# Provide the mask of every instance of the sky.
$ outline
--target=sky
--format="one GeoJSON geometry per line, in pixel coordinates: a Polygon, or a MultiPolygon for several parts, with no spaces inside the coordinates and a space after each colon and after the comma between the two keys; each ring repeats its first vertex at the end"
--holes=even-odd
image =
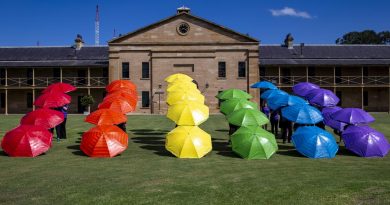
{"type": "Polygon", "coordinates": [[[296,43],[315,44],[333,44],[337,38],[350,31],[359,31],[370,29],[377,31],[390,30],[390,0],[374,0],[370,1],[364,0],[61,0],[0,0],[0,46],[36,46],[38,41],[40,46],[61,46],[73,44],[76,34],[81,34],[87,45],[94,45],[94,26],[96,5],[99,4],[100,12],[100,43],[105,46],[109,40],[113,38],[115,29],[116,35],[127,33],[174,15],[177,8],[184,5],[190,8],[192,14],[209,20],[218,24],[251,36],[261,41],[261,44],[278,44],[282,43],[287,33],[292,33],[296,43]]]}

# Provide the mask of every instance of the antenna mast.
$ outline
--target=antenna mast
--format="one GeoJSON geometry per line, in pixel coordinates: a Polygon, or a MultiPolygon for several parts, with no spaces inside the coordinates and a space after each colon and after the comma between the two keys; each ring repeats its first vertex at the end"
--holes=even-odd
{"type": "Polygon", "coordinates": [[[95,25],[95,44],[97,47],[100,43],[99,40],[100,36],[99,32],[100,28],[99,30],[100,24],[99,11],[99,7],[100,6],[96,5],[96,10],[95,25]]]}

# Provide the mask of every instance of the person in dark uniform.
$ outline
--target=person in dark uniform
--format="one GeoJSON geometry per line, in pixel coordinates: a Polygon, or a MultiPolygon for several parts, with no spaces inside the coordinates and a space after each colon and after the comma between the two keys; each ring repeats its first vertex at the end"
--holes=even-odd
{"type": "Polygon", "coordinates": [[[271,110],[270,118],[271,128],[271,132],[276,136],[274,137],[278,137],[279,121],[280,116],[279,115],[278,110],[273,110],[272,112],[271,110]]]}
{"type": "Polygon", "coordinates": [[[282,130],[282,134],[283,144],[285,144],[287,140],[289,144],[291,142],[291,138],[293,130],[293,127],[292,122],[291,122],[285,118],[281,115],[280,126],[282,130]]]}
{"type": "Polygon", "coordinates": [[[69,104],[63,105],[65,106],[55,108],[55,110],[62,112],[64,116],[64,121],[60,124],[55,127],[56,130],[57,140],[61,139],[65,139],[67,138],[66,131],[66,125],[67,117],[69,106],[69,104]]]}
{"type": "MultiPolygon", "coordinates": [[[[266,115],[269,120],[270,118],[270,111],[269,106],[268,108],[266,101],[262,107],[261,106],[261,111],[266,115]]],[[[268,124],[264,124],[266,125],[263,125],[263,129],[267,130],[268,124]]]]}

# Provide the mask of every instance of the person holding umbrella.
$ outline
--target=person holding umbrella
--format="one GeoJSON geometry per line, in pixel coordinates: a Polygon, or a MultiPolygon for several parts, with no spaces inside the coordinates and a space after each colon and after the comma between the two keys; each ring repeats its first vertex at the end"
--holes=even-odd
{"type": "Polygon", "coordinates": [[[272,110],[270,114],[271,131],[276,137],[278,136],[278,132],[279,120],[280,116],[279,115],[279,111],[277,110],[272,110]]]}
{"type": "Polygon", "coordinates": [[[66,125],[67,117],[69,106],[69,104],[65,104],[64,106],[55,108],[54,109],[63,113],[64,118],[63,122],[55,127],[56,129],[57,140],[58,139],[65,139],[67,138],[66,133],[66,125]]]}
{"type": "MultiPolygon", "coordinates": [[[[261,111],[266,115],[269,120],[270,117],[270,110],[267,104],[267,102],[264,102],[263,107],[262,105],[261,111]]],[[[263,124],[263,129],[267,130],[267,124],[265,124],[264,126],[263,124]]]]}

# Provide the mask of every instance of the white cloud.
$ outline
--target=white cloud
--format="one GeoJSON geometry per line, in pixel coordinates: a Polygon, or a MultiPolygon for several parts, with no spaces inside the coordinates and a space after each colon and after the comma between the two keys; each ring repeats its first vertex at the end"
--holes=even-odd
{"type": "Polygon", "coordinates": [[[288,7],[284,7],[284,8],[279,10],[275,9],[270,9],[272,16],[288,16],[299,17],[309,19],[313,18],[308,12],[304,11],[300,11],[296,10],[293,8],[288,7]]]}

